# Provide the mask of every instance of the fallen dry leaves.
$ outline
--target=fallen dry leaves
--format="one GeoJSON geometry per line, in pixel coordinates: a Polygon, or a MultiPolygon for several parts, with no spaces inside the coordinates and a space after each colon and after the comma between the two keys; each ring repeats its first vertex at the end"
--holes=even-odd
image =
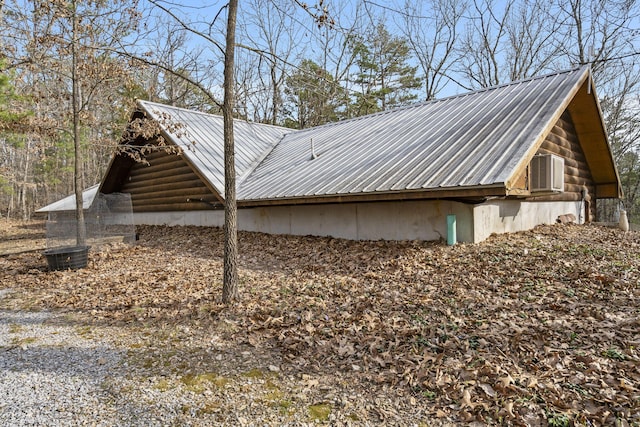
{"type": "Polygon", "coordinates": [[[358,386],[372,394],[370,412],[383,422],[394,410],[394,405],[384,405],[384,394],[390,389],[408,405],[419,405],[425,415],[455,422],[526,425],[640,425],[640,234],[597,226],[553,225],[526,232],[495,236],[480,244],[448,247],[441,243],[409,242],[355,242],[336,239],[240,233],[240,301],[231,308],[220,304],[223,236],[219,229],[187,227],[138,227],[141,239],[136,246],[107,248],[91,255],[88,268],[73,272],[47,272],[45,261],[38,252],[0,257],[1,286],[23,290],[23,305],[84,312],[97,321],[119,324],[182,324],[229,345],[247,346],[264,352],[282,372],[302,375],[302,380],[331,384],[330,378],[338,372],[343,389],[358,386]]]}
{"type": "Polygon", "coordinates": [[[46,247],[46,241],[44,231],[45,226],[43,221],[8,221],[4,220],[0,222],[0,256],[25,252],[36,250],[44,250],[46,247]]]}

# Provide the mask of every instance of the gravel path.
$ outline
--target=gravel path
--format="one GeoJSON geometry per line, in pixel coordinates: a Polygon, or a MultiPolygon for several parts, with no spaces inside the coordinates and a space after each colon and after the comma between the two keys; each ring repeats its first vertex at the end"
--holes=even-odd
{"type": "MultiPolygon", "coordinates": [[[[268,401],[266,405],[259,397],[265,394],[279,397],[270,381],[276,377],[263,377],[262,371],[255,371],[226,378],[214,376],[206,372],[199,375],[167,372],[165,368],[152,366],[156,359],[166,365],[167,360],[147,352],[145,342],[140,341],[137,335],[116,327],[89,325],[63,313],[21,310],[8,307],[7,301],[12,293],[11,289],[0,289],[0,426],[222,426],[287,425],[304,426],[314,424],[292,419],[305,415],[306,411],[301,411],[293,417],[268,401]],[[139,361],[145,361],[146,367],[140,367],[139,361]]],[[[210,357],[214,363],[223,357],[219,355],[210,357]]],[[[182,371],[188,372],[190,367],[182,367],[182,371]]],[[[248,351],[246,358],[252,359],[248,351]]]]}
{"type": "MultiPolygon", "coordinates": [[[[120,375],[119,366],[124,352],[113,348],[99,339],[84,337],[80,326],[67,323],[47,312],[12,311],[3,309],[0,313],[0,424],[16,426],[49,425],[117,425],[119,416],[112,402],[112,398],[102,385],[107,378],[120,375]]],[[[9,290],[0,290],[0,300],[8,294],[9,290]]]]}
{"type": "MultiPolygon", "coordinates": [[[[0,427],[5,426],[147,426],[182,425],[180,412],[176,410],[185,400],[168,393],[154,393],[154,389],[146,387],[145,379],[136,376],[127,362],[127,350],[115,344],[118,334],[108,327],[87,326],[73,321],[69,316],[43,311],[38,312],[0,308],[0,427]]],[[[4,298],[12,291],[8,289],[0,289],[0,307],[4,298]]]]}

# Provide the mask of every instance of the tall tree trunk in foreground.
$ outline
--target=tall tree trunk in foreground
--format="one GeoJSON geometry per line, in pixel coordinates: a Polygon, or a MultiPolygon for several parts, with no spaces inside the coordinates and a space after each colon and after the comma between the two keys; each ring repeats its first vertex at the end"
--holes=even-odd
{"type": "Polygon", "coordinates": [[[74,156],[74,181],[76,205],[77,246],[84,246],[86,243],[86,231],[84,218],[83,203],[82,160],[81,153],[79,129],[80,107],[78,73],[78,34],[78,18],[76,0],[71,3],[72,11],[72,41],[71,45],[72,51],[72,68],[71,72],[72,84],[72,101],[74,156]]]}
{"type": "Polygon", "coordinates": [[[237,216],[236,193],[236,180],[234,146],[233,119],[234,99],[234,68],[235,34],[238,0],[229,0],[224,69],[224,98],[223,107],[224,129],[225,194],[225,229],[224,274],[222,299],[225,304],[229,303],[238,298],[238,289],[237,258],[238,254],[237,241],[237,216]]]}

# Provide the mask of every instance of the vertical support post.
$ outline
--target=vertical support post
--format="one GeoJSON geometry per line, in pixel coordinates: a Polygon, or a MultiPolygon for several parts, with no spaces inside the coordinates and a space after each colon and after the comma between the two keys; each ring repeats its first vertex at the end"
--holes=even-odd
{"type": "Polygon", "coordinates": [[[450,245],[455,245],[457,241],[456,230],[456,215],[452,214],[448,214],[450,215],[447,215],[447,244],[450,245]]]}

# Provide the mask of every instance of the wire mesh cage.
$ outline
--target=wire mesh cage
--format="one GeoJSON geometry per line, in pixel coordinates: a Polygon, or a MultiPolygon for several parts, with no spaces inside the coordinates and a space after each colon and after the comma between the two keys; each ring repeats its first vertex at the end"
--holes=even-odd
{"type": "Polygon", "coordinates": [[[599,222],[609,224],[617,224],[619,220],[620,216],[620,212],[622,205],[620,199],[614,198],[608,199],[597,199],[597,213],[596,220],[599,222]]]}
{"type": "MultiPolygon", "coordinates": [[[[109,194],[97,193],[89,209],[85,209],[84,216],[87,238],[86,243],[94,251],[98,251],[105,245],[124,244],[133,243],[136,238],[135,226],[133,220],[132,206],[130,194],[124,193],[115,193],[109,194]]],[[[75,211],[66,210],[64,211],[50,211],[46,223],[46,243],[48,249],[77,246],[77,223],[75,211]]]]}

